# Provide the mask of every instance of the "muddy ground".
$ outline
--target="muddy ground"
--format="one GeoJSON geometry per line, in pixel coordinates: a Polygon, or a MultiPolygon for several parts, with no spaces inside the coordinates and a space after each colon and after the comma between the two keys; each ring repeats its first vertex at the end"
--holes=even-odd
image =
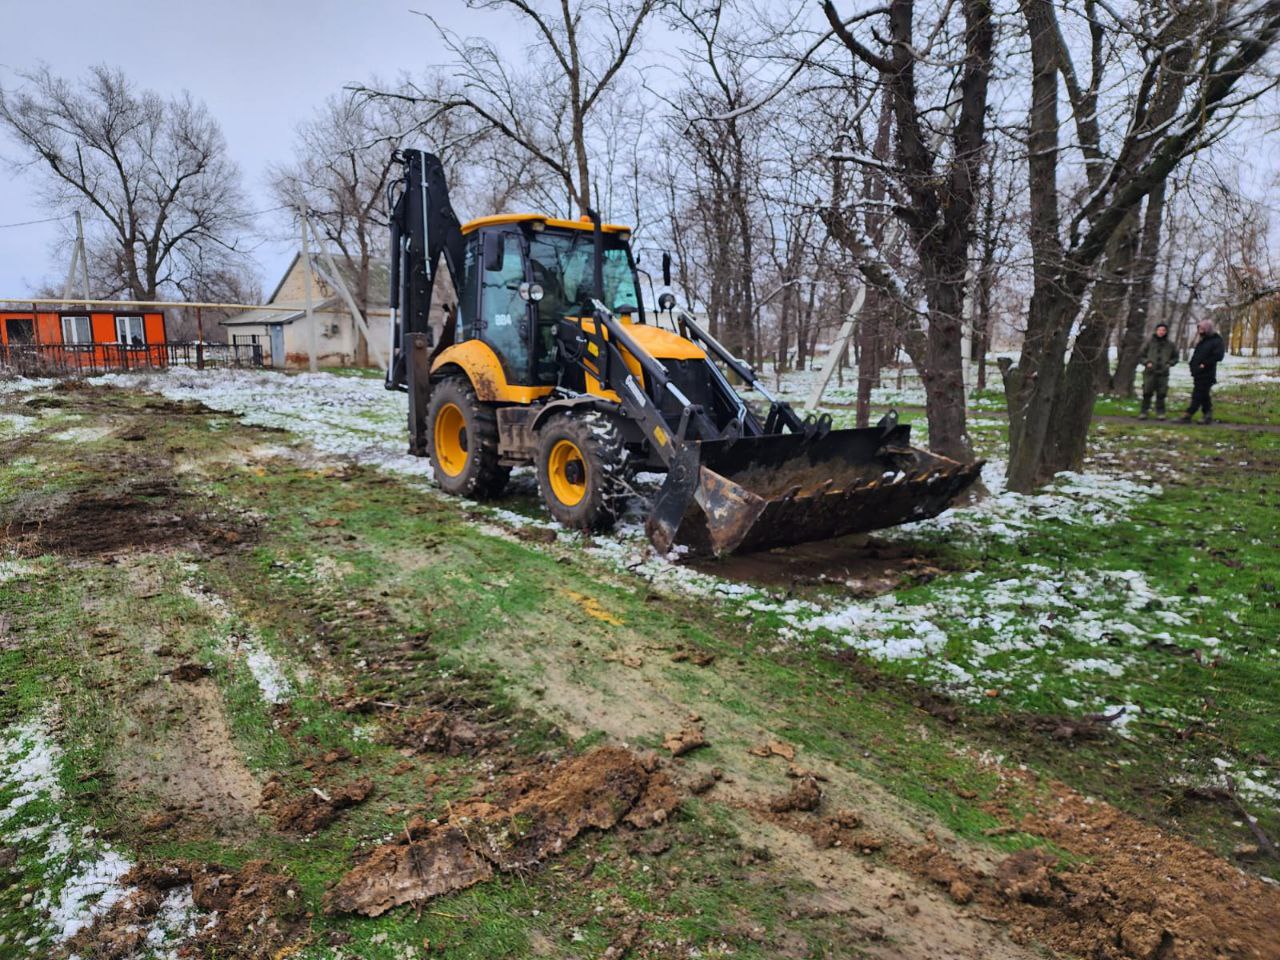
{"type": "MultiPolygon", "coordinates": [[[[86,903],[85,924],[69,939],[43,937],[32,903],[43,877],[21,840],[5,834],[0,955],[125,958],[169,950],[195,957],[706,956],[1153,960],[1280,957],[1280,889],[1164,827],[990,754],[988,732],[964,724],[962,707],[882,679],[866,662],[780,649],[715,608],[625,580],[562,539],[533,544],[515,533],[479,534],[455,506],[367,468],[330,463],[302,445],[203,408],[115,390],[85,387],[51,392],[12,409],[51,422],[5,442],[5,455],[58,478],[45,486],[10,480],[0,501],[0,556],[39,572],[0,582],[3,722],[39,711],[68,746],[66,815],[128,855],[130,870],[113,880],[124,894],[105,910],[86,903]],[[166,940],[155,935],[159,919],[181,900],[186,918],[166,940]],[[72,416],[78,442],[56,440],[72,416]]],[[[797,591],[834,587],[865,597],[940,575],[948,558],[864,537],[713,563],[716,576],[797,591]]]]}

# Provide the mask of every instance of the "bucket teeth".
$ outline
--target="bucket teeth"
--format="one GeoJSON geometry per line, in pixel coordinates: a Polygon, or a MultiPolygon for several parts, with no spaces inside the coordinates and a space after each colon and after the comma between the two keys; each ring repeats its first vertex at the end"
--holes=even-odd
{"type": "Polygon", "coordinates": [[[671,536],[698,554],[753,551],[870,531],[935,516],[974,480],[982,464],[965,465],[909,445],[909,428],[901,424],[888,437],[880,430],[838,430],[817,439],[789,434],[690,444],[685,481],[654,505],[664,522],[649,524],[655,544],[671,536]]]}

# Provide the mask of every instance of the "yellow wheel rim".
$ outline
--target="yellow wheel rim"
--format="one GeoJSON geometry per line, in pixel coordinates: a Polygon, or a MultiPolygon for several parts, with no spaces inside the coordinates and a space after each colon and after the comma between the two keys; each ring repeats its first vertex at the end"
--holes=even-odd
{"type": "Polygon", "coordinates": [[[559,502],[569,507],[577,506],[585,497],[587,489],[585,461],[578,447],[570,440],[562,439],[555,443],[550,452],[547,467],[552,492],[559,502]]]}
{"type": "Polygon", "coordinates": [[[435,457],[435,465],[447,475],[454,478],[465,469],[467,462],[467,443],[465,418],[461,410],[454,404],[449,403],[442,406],[436,414],[433,431],[433,441],[435,457]]]}

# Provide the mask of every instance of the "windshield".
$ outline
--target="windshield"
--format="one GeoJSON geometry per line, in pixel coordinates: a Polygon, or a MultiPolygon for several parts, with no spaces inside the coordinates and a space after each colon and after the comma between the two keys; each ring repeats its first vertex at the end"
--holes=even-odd
{"type": "MultiPolygon", "coordinates": [[[[592,234],[586,231],[560,232],[546,231],[532,235],[530,246],[533,281],[542,285],[545,294],[538,310],[540,317],[560,320],[566,316],[581,316],[591,313],[590,300],[592,296],[594,243],[592,234]]],[[[633,271],[625,244],[606,235],[604,242],[603,263],[604,304],[615,313],[626,311],[638,315],[641,307],[633,271]]]]}

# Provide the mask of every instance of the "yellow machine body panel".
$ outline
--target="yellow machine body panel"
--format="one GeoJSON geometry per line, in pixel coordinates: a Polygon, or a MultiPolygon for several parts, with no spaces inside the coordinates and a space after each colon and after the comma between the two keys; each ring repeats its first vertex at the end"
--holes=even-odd
{"type": "Polygon", "coordinates": [[[549,395],[554,390],[552,386],[538,386],[511,384],[494,349],[482,340],[472,339],[445,348],[432,362],[431,370],[433,374],[448,365],[458,366],[466,374],[479,400],[486,402],[529,404],[549,395]]]}
{"type": "MultiPolygon", "coordinates": [[[[593,224],[588,220],[566,220],[538,214],[527,213],[519,214],[514,213],[493,215],[473,219],[462,225],[461,229],[464,235],[482,227],[533,222],[539,222],[550,228],[580,230],[588,232],[593,231],[593,224]]],[[[603,224],[601,228],[605,233],[618,234],[630,234],[630,228],[624,225],[614,224],[603,224]]]]}
{"type": "MultiPolygon", "coordinates": [[[[624,318],[620,321],[636,344],[657,360],[674,360],[705,359],[706,353],[695,344],[670,331],[644,324],[636,324],[624,318]]],[[[585,377],[587,393],[616,402],[621,402],[616,392],[603,387],[597,378],[589,374],[585,377]]],[[[645,386],[642,365],[625,349],[620,349],[623,359],[629,370],[640,385],[645,386]]],[[[596,366],[592,358],[597,349],[592,344],[588,344],[587,369],[594,370],[596,366]]],[[[595,322],[587,318],[578,318],[578,322],[587,330],[594,332],[595,322]]]]}

